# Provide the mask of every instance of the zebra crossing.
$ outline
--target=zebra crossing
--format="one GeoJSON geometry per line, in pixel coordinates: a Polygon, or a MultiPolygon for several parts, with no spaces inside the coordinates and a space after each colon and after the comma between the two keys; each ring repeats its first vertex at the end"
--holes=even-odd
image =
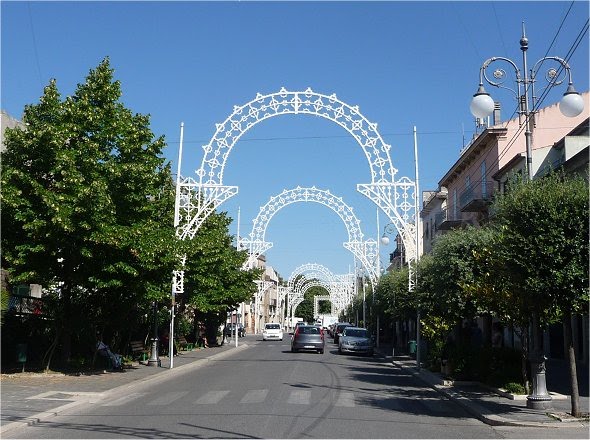
{"type": "MultiPolygon", "coordinates": [[[[225,390],[213,390],[200,394],[196,393],[192,394],[188,391],[181,391],[167,392],[154,399],[150,399],[146,406],[165,406],[181,399],[185,402],[195,405],[214,405],[222,403],[227,399],[239,405],[254,404],[263,404],[269,398],[275,398],[269,389],[254,389],[241,392],[237,397],[235,391],[225,390]]],[[[350,391],[332,391],[328,393],[311,390],[294,389],[286,393],[279,393],[280,397],[286,405],[302,406],[320,403],[343,408],[353,408],[357,406],[370,405],[366,397],[350,391]]],[[[399,411],[408,410],[410,405],[414,410],[421,410],[426,413],[442,415],[454,411],[445,400],[437,398],[421,398],[413,399],[409,402],[402,399],[396,399],[390,394],[370,396],[372,402],[387,401],[388,410],[399,411]]],[[[139,393],[135,392],[113,400],[100,402],[100,406],[111,407],[127,405],[133,401],[147,398],[147,393],[139,393]]]]}

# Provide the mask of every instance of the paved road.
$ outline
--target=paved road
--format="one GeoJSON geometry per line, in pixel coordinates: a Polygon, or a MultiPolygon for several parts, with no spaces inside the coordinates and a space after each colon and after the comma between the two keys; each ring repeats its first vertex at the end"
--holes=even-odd
{"type": "Polygon", "coordinates": [[[329,342],[325,354],[307,353],[290,353],[288,342],[263,342],[249,338],[250,347],[186,372],[173,375],[170,379],[140,383],[104,398],[98,396],[88,405],[74,407],[28,428],[11,433],[10,438],[195,438],[459,438],[554,437],[571,438],[571,434],[561,430],[539,432],[493,428],[474,419],[455,403],[446,399],[418,379],[378,357],[371,358],[338,355],[334,345],[329,342]]]}

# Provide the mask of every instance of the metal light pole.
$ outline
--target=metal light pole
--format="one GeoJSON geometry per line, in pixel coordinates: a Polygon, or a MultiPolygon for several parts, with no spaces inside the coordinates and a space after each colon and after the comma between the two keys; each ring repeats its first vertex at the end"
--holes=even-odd
{"type": "MultiPolygon", "coordinates": [[[[421,253],[420,228],[420,210],[419,175],[418,156],[417,133],[416,125],[413,127],[414,147],[415,171],[415,190],[414,194],[415,214],[415,234],[414,239],[415,243],[414,276],[414,289],[417,289],[418,279],[418,265],[421,253]]],[[[416,339],[416,358],[417,368],[421,369],[421,313],[419,305],[417,310],[416,339]]]]}
{"type": "MultiPolygon", "coordinates": [[[[413,127],[414,147],[415,171],[414,209],[415,213],[415,219],[413,237],[410,238],[409,245],[414,247],[415,254],[413,259],[408,255],[409,278],[408,282],[409,292],[414,292],[416,288],[418,280],[418,264],[420,257],[422,248],[420,238],[420,210],[419,175],[417,133],[416,126],[413,127]]],[[[421,315],[419,307],[416,312],[416,360],[417,368],[421,369],[421,358],[420,354],[421,334],[420,323],[421,315]]],[[[393,232],[394,224],[390,223],[384,226],[384,232],[381,238],[381,243],[385,245],[389,245],[389,239],[387,235],[393,232]]],[[[393,356],[395,352],[395,340],[392,355],[393,356]]],[[[412,250],[405,249],[410,252],[412,250]]]]}
{"type": "MultiPolygon", "coordinates": [[[[366,283],[363,274],[362,285],[363,302],[362,309],[362,313],[363,327],[367,328],[366,327],[366,283]]],[[[357,325],[358,327],[358,323],[357,321],[357,325]]]]}
{"type": "MultiPolygon", "coordinates": [[[[566,117],[576,117],[584,110],[583,98],[574,89],[570,67],[564,59],[553,56],[546,56],[537,61],[529,72],[527,61],[528,40],[525,34],[524,21],[522,27],[522,36],[520,40],[520,48],[522,52],[522,71],[513,60],[502,57],[492,57],[485,61],[480,69],[480,78],[478,90],[473,96],[470,108],[473,115],[477,118],[483,119],[490,115],[494,108],[494,102],[483,86],[483,80],[495,87],[504,88],[513,92],[519,104],[519,124],[525,126],[526,166],[526,173],[529,180],[533,180],[532,153],[532,131],[534,127],[534,116],[537,97],[534,90],[537,74],[544,62],[557,62],[558,68],[548,68],[545,77],[548,83],[546,90],[563,83],[567,76],[568,86],[559,104],[560,110],[566,117]],[[500,68],[493,71],[494,81],[487,76],[486,71],[490,64],[497,61],[507,63],[514,69],[517,86],[516,90],[503,86],[507,72],[500,68]]],[[[533,312],[532,320],[533,344],[533,349],[529,356],[533,378],[533,389],[531,395],[527,396],[527,407],[534,409],[545,409],[550,407],[552,398],[547,391],[545,371],[545,358],[542,345],[542,333],[540,326],[538,313],[533,312]]]]}
{"type": "MultiPolygon", "coordinates": [[[[391,235],[395,230],[395,226],[393,223],[389,223],[383,226],[383,233],[381,239],[380,238],[381,243],[385,246],[389,245],[390,241],[388,235],[391,235]]],[[[395,318],[392,323],[392,333],[393,331],[392,340],[392,363],[395,357],[396,331],[396,323],[395,318]]],[[[393,303],[393,309],[395,312],[395,294],[394,292],[393,303]]]]}
{"type": "Polygon", "coordinates": [[[158,336],[157,315],[157,302],[154,300],[152,304],[153,308],[153,320],[154,318],[153,332],[151,354],[150,358],[147,364],[149,366],[160,366],[160,360],[158,356],[158,346],[159,340],[158,336]]]}

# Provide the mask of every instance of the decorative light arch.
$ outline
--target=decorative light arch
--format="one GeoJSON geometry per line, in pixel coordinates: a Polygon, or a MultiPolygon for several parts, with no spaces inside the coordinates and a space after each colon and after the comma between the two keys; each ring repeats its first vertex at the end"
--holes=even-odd
{"type": "MultiPolygon", "coordinates": [[[[197,179],[180,176],[182,152],[183,124],[181,127],[181,136],[176,187],[175,220],[176,234],[181,239],[192,239],[208,216],[223,203],[238,192],[238,186],[227,186],[222,183],[225,165],[232,148],[245,132],[260,122],[273,117],[288,114],[304,114],[316,116],[332,121],[344,128],[357,142],[363,150],[370,169],[371,181],[367,184],[357,184],[357,190],[366,196],[382,209],[396,227],[403,241],[410,270],[409,287],[414,288],[414,267],[418,254],[418,242],[415,223],[419,221],[415,182],[406,177],[396,179],[397,170],[393,166],[390,155],[391,146],[385,143],[377,130],[377,124],[369,122],[360,112],[358,106],[351,106],[339,100],[335,94],[327,95],[315,92],[310,88],[303,91],[291,91],[281,88],[278,92],[265,95],[259,94],[252,100],[241,106],[236,106],[224,122],[216,125],[216,130],[209,143],[203,146],[204,156],[200,167],[197,171],[197,179]]],[[[183,270],[176,270],[173,276],[173,295],[183,292],[183,270]]],[[[353,253],[362,253],[366,242],[354,242],[353,253]]]]}
{"type": "Polygon", "coordinates": [[[276,196],[272,196],[268,202],[260,208],[259,213],[253,221],[253,227],[248,239],[239,239],[240,248],[247,248],[249,252],[249,257],[243,268],[254,267],[258,257],[272,247],[274,243],[266,241],[265,235],[268,225],[275,214],[290,204],[304,202],[321,204],[331,209],[341,218],[347,230],[348,236],[348,242],[343,243],[343,246],[354,254],[366,269],[373,284],[379,276],[377,270],[378,246],[375,240],[364,240],[359,220],[354,213],[353,208],[347,205],[342,198],[334,195],[328,190],[324,190],[313,187],[298,187],[291,189],[286,189],[276,196]]]}
{"type": "Polygon", "coordinates": [[[287,289],[289,293],[288,308],[287,315],[292,317],[296,308],[303,300],[303,296],[306,290],[314,285],[322,286],[329,292],[332,304],[335,306],[337,312],[343,309],[351,301],[354,288],[354,274],[335,275],[327,268],[321,264],[313,263],[306,263],[294,269],[288,280],[287,289]]]}
{"type": "Polygon", "coordinates": [[[368,160],[371,173],[371,183],[394,181],[397,170],[393,167],[389,153],[391,146],[385,143],[377,130],[377,124],[369,122],[359,111],[358,106],[351,106],[339,100],[335,94],[329,96],[314,92],[310,87],[302,92],[291,92],[282,87],[278,92],[265,95],[258,93],[253,100],[241,106],[234,106],[233,113],[222,123],[216,125],[216,131],[209,143],[203,146],[204,155],[201,167],[197,172],[200,184],[211,185],[222,185],[226,161],[233,147],[245,132],[262,121],[277,116],[289,114],[306,114],[318,116],[332,121],[344,128],[356,140],[363,150],[368,160]]]}
{"type": "Polygon", "coordinates": [[[334,299],[332,290],[333,286],[329,283],[315,279],[309,279],[297,287],[297,290],[294,290],[291,301],[289,304],[291,315],[293,315],[295,310],[304,299],[305,294],[310,288],[315,287],[321,287],[325,289],[329,292],[329,295],[321,295],[327,297],[334,304],[334,299]]]}

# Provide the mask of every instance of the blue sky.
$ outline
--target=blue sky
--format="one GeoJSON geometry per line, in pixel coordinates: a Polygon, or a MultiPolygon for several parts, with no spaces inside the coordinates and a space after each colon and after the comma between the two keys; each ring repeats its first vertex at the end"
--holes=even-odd
{"type": "MultiPolygon", "coordinates": [[[[1,108],[19,119],[26,104],[37,102],[50,78],[56,78],[63,97],[72,93],[76,86],[107,55],[122,86],[124,104],[137,113],[150,113],[152,130],[167,139],[166,156],[176,168],[181,120],[185,123],[182,175],[195,177],[203,156],[201,147],[213,137],[216,125],[232,114],[233,106],[246,104],[258,94],[276,93],[282,86],[293,92],[311,87],[316,92],[335,95],[346,104],[359,106],[360,112],[377,126],[384,140],[392,145],[391,156],[399,175],[414,178],[413,126],[417,126],[421,189],[432,189],[456,160],[464,141],[472,138],[474,125],[468,104],[477,87],[480,65],[491,56],[505,56],[521,65],[521,21],[525,21],[529,47],[529,64],[546,55],[566,56],[589,17],[588,2],[504,1],[486,2],[38,2],[1,2],[1,88],[1,108]]],[[[224,184],[239,186],[239,194],[221,206],[235,220],[241,207],[240,235],[247,236],[260,207],[276,194],[299,185],[328,189],[354,208],[366,238],[378,238],[376,205],[355,190],[358,183],[370,183],[369,167],[361,148],[343,129],[330,121],[312,116],[292,115],[269,119],[249,130],[231,151],[224,174],[224,184]]],[[[267,261],[286,279],[299,264],[320,263],[336,274],[347,273],[354,265],[352,254],[341,245],[347,240],[346,228],[338,216],[323,205],[300,202],[280,210],[269,224],[265,238],[275,244],[267,253],[267,261]]],[[[588,33],[569,60],[578,91],[588,91],[588,33]]],[[[510,92],[488,89],[503,106],[503,117],[510,117],[516,104],[510,92]]],[[[554,88],[544,104],[557,102],[566,88],[554,88]]],[[[385,264],[392,245],[382,250],[382,260],[385,264]]],[[[388,220],[380,213],[381,230],[388,220]]],[[[238,226],[235,221],[229,230],[235,235],[238,226]]]]}

